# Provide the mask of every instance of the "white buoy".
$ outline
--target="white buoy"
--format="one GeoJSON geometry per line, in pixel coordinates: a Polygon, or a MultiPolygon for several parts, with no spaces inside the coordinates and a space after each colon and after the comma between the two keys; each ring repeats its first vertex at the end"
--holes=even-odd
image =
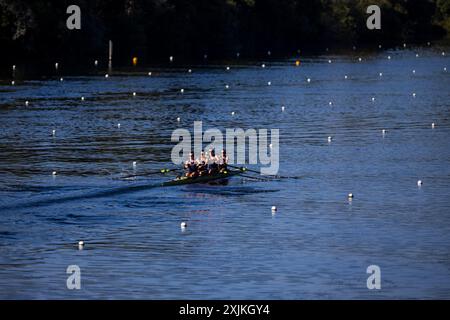
{"type": "Polygon", "coordinates": [[[54,128],[52,131],[52,135],[55,136],[56,135],[56,131],[54,128]]]}
{"type": "Polygon", "coordinates": [[[137,163],[137,161],[133,161],[132,166],[135,167],[136,167],[137,163]]]}
{"type": "Polygon", "coordinates": [[[345,74],[344,79],[348,79],[348,76],[346,75],[345,74]]]}
{"type": "Polygon", "coordinates": [[[61,82],[65,80],[61,77],[60,80],[61,82]]]}
{"type": "Polygon", "coordinates": [[[333,103],[331,102],[333,101],[329,101],[328,105],[329,103],[329,106],[332,106],[333,103]]]}
{"type": "Polygon", "coordinates": [[[133,96],[136,96],[136,92],[133,92],[133,96]]]}
{"type": "Polygon", "coordinates": [[[229,89],[229,85],[227,85],[229,84],[225,85],[225,89],[229,89]]]}
{"type": "Polygon", "coordinates": [[[94,64],[97,68],[98,64],[98,60],[95,60],[94,63],[94,64]]]}
{"type": "Polygon", "coordinates": [[[188,69],[188,73],[192,73],[192,69],[188,69]]]}
{"type": "Polygon", "coordinates": [[[272,144],[273,143],[269,144],[269,148],[272,149],[272,144]]]}
{"type": "Polygon", "coordinates": [[[233,112],[232,110],[231,115],[234,116],[235,114],[234,110],[233,112]]]}
{"type": "Polygon", "coordinates": [[[266,66],[264,63],[260,66],[263,68],[267,67],[266,66]]]}
{"type": "Polygon", "coordinates": [[[148,76],[151,76],[152,74],[152,72],[148,72],[148,76]]]}
{"type": "Polygon", "coordinates": [[[12,68],[13,72],[16,68],[16,65],[13,65],[12,68]]]}
{"type": "Polygon", "coordinates": [[[391,58],[390,54],[387,58],[388,58],[389,61],[391,58]]]}
{"type": "Polygon", "coordinates": [[[329,135],[327,139],[329,143],[330,142],[332,141],[332,137],[330,136],[329,135]]]}
{"type": "Polygon", "coordinates": [[[332,62],[332,60],[328,60],[328,63],[331,64],[332,62]]]}
{"type": "Polygon", "coordinates": [[[86,100],[85,99],[82,95],[81,100],[82,101],[86,100]]]}
{"type": "Polygon", "coordinates": [[[309,78],[307,78],[307,82],[310,83],[311,81],[311,79],[309,78]]]}
{"type": "Polygon", "coordinates": [[[418,186],[422,186],[423,183],[422,180],[418,180],[417,183],[418,186]]]}
{"type": "Polygon", "coordinates": [[[271,81],[268,81],[267,84],[269,86],[271,86],[271,81]]]}
{"type": "Polygon", "coordinates": [[[25,106],[28,106],[29,105],[29,101],[25,101],[25,106]]]}
{"type": "Polygon", "coordinates": [[[180,229],[185,229],[187,227],[187,223],[185,222],[181,222],[180,227],[182,228],[180,229]]]}
{"type": "Polygon", "coordinates": [[[117,125],[117,126],[120,130],[121,125],[119,122],[117,125]]]}
{"type": "Polygon", "coordinates": [[[58,70],[59,65],[57,61],[55,64],[55,69],[58,70]]]}
{"type": "Polygon", "coordinates": [[[57,172],[55,171],[53,171],[52,174],[54,176],[56,176],[57,172]]]}
{"type": "Polygon", "coordinates": [[[412,96],[415,98],[416,97],[416,93],[412,93],[412,96]]]}
{"type": "Polygon", "coordinates": [[[180,122],[181,120],[181,118],[179,117],[177,117],[177,122],[180,122]]]}
{"type": "Polygon", "coordinates": [[[403,43],[403,47],[406,48],[406,43],[403,43]]]}
{"type": "Polygon", "coordinates": [[[434,121],[431,125],[431,126],[434,130],[435,127],[435,125],[434,121]]]}
{"type": "Polygon", "coordinates": [[[285,106],[282,106],[281,109],[283,113],[285,110],[285,106]]]}
{"type": "Polygon", "coordinates": [[[415,56],[416,56],[417,59],[419,56],[419,54],[417,52],[415,56]]]}
{"type": "Polygon", "coordinates": [[[444,51],[441,53],[443,57],[444,55],[445,57],[445,52],[444,51]]]}
{"type": "Polygon", "coordinates": [[[277,207],[276,206],[272,206],[271,209],[272,212],[276,212],[277,211],[277,207]]]}
{"type": "Polygon", "coordinates": [[[372,97],[371,100],[373,103],[375,101],[375,97],[372,97]]]}
{"type": "Polygon", "coordinates": [[[360,58],[359,56],[358,61],[361,62],[362,60],[361,56],[360,58]]]}
{"type": "Polygon", "coordinates": [[[415,74],[417,72],[414,70],[412,70],[412,73],[415,74]]]}
{"type": "Polygon", "coordinates": [[[15,85],[15,81],[11,81],[11,85],[15,86],[13,85],[15,85]]]}
{"type": "Polygon", "coordinates": [[[84,241],[79,241],[78,244],[79,247],[83,247],[84,245],[84,241]]]}
{"type": "Polygon", "coordinates": [[[180,92],[183,93],[184,93],[184,89],[180,89],[180,92]]]}
{"type": "Polygon", "coordinates": [[[354,197],[353,193],[349,193],[348,196],[349,199],[352,199],[354,197]]]}
{"type": "Polygon", "coordinates": [[[169,59],[170,62],[173,62],[173,56],[170,56],[169,59]]]}
{"type": "Polygon", "coordinates": [[[379,77],[382,77],[383,75],[384,74],[380,72],[379,75],[379,77]]]}
{"type": "Polygon", "coordinates": [[[107,74],[105,74],[105,78],[108,78],[110,76],[107,74]]]}
{"type": "Polygon", "coordinates": [[[447,70],[447,68],[445,67],[443,69],[445,73],[447,70]]]}
{"type": "Polygon", "coordinates": [[[226,70],[229,71],[230,69],[229,65],[228,67],[227,65],[226,70]]]}
{"type": "Polygon", "coordinates": [[[384,136],[385,135],[387,131],[384,129],[382,129],[382,135],[384,136]]]}

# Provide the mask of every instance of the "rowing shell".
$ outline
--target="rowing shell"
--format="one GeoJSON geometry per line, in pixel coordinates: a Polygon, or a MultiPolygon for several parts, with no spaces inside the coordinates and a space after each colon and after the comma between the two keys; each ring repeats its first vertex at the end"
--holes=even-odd
{"type": "Polygon", "coordinates": [[[214,181],[218,181],[230,178],[231,177],[243,173],[239,170],[227,170],[229,171],[222,172],[212,175],[200,176],[192,178],[193,177],[184,177],[186,176],[181,177],[162,183],[162,186],[173,186],[189,184],[200,183],[206,183],[214,181]]]}

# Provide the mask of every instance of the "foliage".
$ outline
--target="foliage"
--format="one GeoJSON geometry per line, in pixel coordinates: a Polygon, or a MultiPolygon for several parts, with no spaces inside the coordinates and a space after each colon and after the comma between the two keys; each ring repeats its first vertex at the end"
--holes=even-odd
{"type": "Polygon", "coordinates": [[[106,56],[108,40],[113,39],[115,46],[115,60],[129,63],[131,56],[138,55],[143,62],[167,61],[169,54],[184,59],[201,59],[205,53],[217,59],[234,57],[237,51],[246,57],[254,57],[265,53],[269,50],[276,55],[290,54],[299,48],[322,49],[326,47],[348,46],[352,44],[371,45],[380,43],[391,44],[401,41],[413,42],[427,41],[444,36],[450,29],[450,0],[358,0],[352,1],[336,0],[110,0],[0,0],[0,43],[7,62],[18,60],[39,60],[70,59],[74,62],[80,59],[106,56]],[[67,17],[66,8],[73,3],[79,5],[82,12],[82,30],[69,31],[65,25],[67,17]],[[366,29],[367,6],[376,3],[382,8],[382,30],[371,30],[366,29]]]}

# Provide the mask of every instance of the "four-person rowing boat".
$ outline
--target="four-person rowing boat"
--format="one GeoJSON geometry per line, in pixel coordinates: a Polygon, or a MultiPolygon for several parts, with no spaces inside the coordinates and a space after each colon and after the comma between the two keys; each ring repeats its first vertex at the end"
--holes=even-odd
{"type": "Polygon", "coordinates": [[[236,175],[241,174],[243,170],[228,170],[228,158],[224,149],[222,153],[221,157],[216,156],[214,149],[211,149],[207,156],[203,150],[199,158],[200,159],[195,159],[193,151],[190,154],[189,159],[185,162],[184,167],[186,169],[186,173],[184,176],[180,176],[173,180],[169,181],[163,183],[163,186],[171,186],[188,184],[199,183],[208,183],[212,182],[217,183],[226,182],[229,177],[236,175]]]}
{"type": "Polygon", "coordinates": [[[184,176],[178,177],[175,179],[162,183],[162,186],[173,186],[190,184],[201,183],[209,183],[213,182],[215,183],[226,182],[228,178],[237,175],[242,174],[244,170],[225,170],[227,171],[222,171],[215,174],[199,176],[192,177],[184,176]]]}

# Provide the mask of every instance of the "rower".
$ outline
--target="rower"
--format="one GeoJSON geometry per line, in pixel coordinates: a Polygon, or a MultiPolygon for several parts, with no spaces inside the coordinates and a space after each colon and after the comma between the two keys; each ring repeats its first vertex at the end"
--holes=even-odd
{"type": "Polygon", "coordinates": [[[202,176],[207,175],[208,171],[207,168],[207,164],[208,160],[206,156],[204,151],[202,150],[200,157],[197,160],[198,165],[197,169],[200,176],[202,176]]]}
{"type": "Polygon", "coordinates": [[[215,155],[215,151],[214,149],[210,149],[209,153],[208,166],[208,172],[210,175],[213,174],[217,173],[219,170],[219,160],[217,156],[215,155]]]}
{"type": "Polygon", "coordinates": [[[198,176],[198,172],[197,169],[198,165],[196,159],[195,161],[194,153],[192,152],[190,152],[190,156],[189,160],[186,161],[184,167],[187,171],[186,173],[186,177],[194,177],[198,176]]]}
{"type": "Polygon", "coordinates": [[[229,158],[228,157],[224,148],[222,151],[222,153],[221,158],[219,164],[219,170],[220,172],[224,172],[227,171],[227,167],[229,158]]]}

